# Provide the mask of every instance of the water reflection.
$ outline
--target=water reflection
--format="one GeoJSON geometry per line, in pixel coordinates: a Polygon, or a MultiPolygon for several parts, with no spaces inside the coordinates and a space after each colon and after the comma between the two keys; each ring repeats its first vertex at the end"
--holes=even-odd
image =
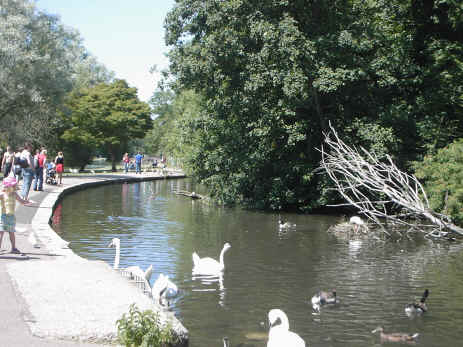
{"type": "Polygon", "coordinates": [[[190,331],[190,347],[220,346],[223,336],[229,336],[232,345],[265,346],[268,327],[262,326],[270,309],[279,308],[285,311],[291,319],[291,330],[297,332],[310,346],[357,347],[379,345],[379,337],[370,333],[378,326],[383,326],[386,331],[420,332],[419,346],[458,346],[463,327],[463,246],[459,243],[437,243],[426,239],[408,240],[393,243],[341,240],[325,231],[333,224],[339,221],[339,216],[330,216],[281,214],[283,218],[297,224],[296,229],[284,234],[279,233],[278,215],[217,207],[172,194],[172,190],[193,190],[201,194],[201,190],[188,180],[163,180],[155,182],[105,186],[74,193],[64,199],[61,214],[63,237],[70,242],[75,252],[89,259],[100,259],[112,264],[114,256],[106,246],[113,237],[121,238],[121,267],[137,265],[144,269],[153,263],[155,279],[161,272],[167,275],[179,286],[180,294],[172,303],[172,309],[190,331]],[[216,254],[226,241],[234,246],[226,255],[226,270],[221,278],[212,279],[192,277],[192,252],[196,251],[200,254],[216,254]],[[322,307],[318,315],[314,315],[310,299],[318,290],[336,288],[340,303],[332,307],[322,307]],[[427,300],[429,311],[412,320],[405,315],[404,306],[423,291],[429,287],[430,294],[427,300]]]}

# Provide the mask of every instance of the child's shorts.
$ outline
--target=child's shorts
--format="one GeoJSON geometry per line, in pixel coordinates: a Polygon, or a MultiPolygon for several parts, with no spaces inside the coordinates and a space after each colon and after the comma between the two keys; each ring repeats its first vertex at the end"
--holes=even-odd
{"type": "Polygon", "coordinates": [[[1,217],[0,231],[9,232],[15,232],[15,226],[16,224],[15,215],[11,214],[2,214],[1,217]]]}

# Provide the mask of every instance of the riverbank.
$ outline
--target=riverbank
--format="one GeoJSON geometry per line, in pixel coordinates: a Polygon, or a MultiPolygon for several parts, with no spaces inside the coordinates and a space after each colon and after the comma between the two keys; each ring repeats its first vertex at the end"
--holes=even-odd
{"type": "Polygon", "coordinates": [[[114,343],[116,335],[116,320],[129,310],[129,305],[135,302],[140,309],[153,309],[159,312],[163,321],[170,321],[176,334],[182,339],[183,345],[187,345],[188,333],[181,323],[171,313],[164,311],[138,289],[122,277],[104,262],[86,260],[73,253],[66,241],[61,239],[48,225],[54,206],[61,197],[74,191],[96,185],[184,177],[182,172],[169,171],[166,176],[159,173],[129,174],[107,174],[63,177],[63,186],[44,185],[44,192],[31,192],[31,199],[37,202],[36,207],[18,206],[16,211],[17,219],[17,246],[25,255],[13,255],[9,253],[9,238],[5,234],[0,253],[0,291],[3,297],[0,312],[2,319],[0,325],[0,345],[15,346],[94,346],[114,343]],[[28,239],[32,233],[37,239],[39,248],[35,248],[28,239]]]}

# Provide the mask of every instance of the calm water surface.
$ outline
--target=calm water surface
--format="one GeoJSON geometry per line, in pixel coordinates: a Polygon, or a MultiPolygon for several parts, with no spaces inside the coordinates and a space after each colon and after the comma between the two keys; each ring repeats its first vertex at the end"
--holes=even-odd
{"type": "Polygon", "coordinates": [[[277,227],[278,215],[274,214],[216,207],[173,194],[171,190],[180,189],[201,191],[188,180],[166,180],[131,184],[104,186],[74,193],[63,200],[56,210],[53,219],[55,230],[65,239],[71,242],[71,248],[84,258],[103,260],[113,265],[115,250],[106,247],[113,237],[121,238],[121,267],[138,265],[144,269],[150,265],[154,266],[153,282],[160,273],[168,274],[182,291],[173,304],[172,309],[190,332],[190,347],[222,346],[222,336],[228,336],[232,346],[266,346],[268,329],[267,314],[270,309],[279,308],[285,311],[289,318],[291,330],[301,335],[309,346],[380,346],[379,338],[369,333],[380,324],[387,331],[420,332],[419,346],[463,346],[463,244],[433,244],[425,240],[394,243],[345,242],[325,231],[341,219],[337,216],[283,214],[283,217],[296,224],[296,229],[280,235],[277,227]],[[225,241],[233,246],[225,255],[226,269],[222,281],[207,282],[192,277],[192,252],[197,251],[200,257],[210,256],[217,259],[225,241]],[[320,289],[327,290],[336,288],[341,303],[315,314],[309,302],[311,296],[320,289]],[[404,305],[419,297],[426,287],[431,291],[428,300],[429,313],[422,317],[410,319],[404,313],[404,305]]]}

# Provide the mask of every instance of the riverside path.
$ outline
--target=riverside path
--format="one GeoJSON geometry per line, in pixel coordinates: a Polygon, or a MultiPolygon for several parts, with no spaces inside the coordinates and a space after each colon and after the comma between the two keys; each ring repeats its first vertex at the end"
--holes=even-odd
{"type": "Polygon", "coordinates": [[[139,308],[144,309],[150,308],[159,311],[162,320],[168,320],[172,323],[174,331],[182,341],[179,346],[186,346],[188,342],[188,332],[172,314],[163,310],[137,288],[103,262],[86,260],[74,254],[49,225],[55,203],[64,194],[93,185],[183,177],[183,173],[178,171],[169,171],[161,173],[151,172],[140,175],[130,174],[98,174],[82,176],[78,175],[63,177],[63,185],[44,185],[44,191],[31,191],[30,198],[36,203],[31,207],[17,203],[16,216],[17,224],[16,243],[23,255],[9,254],[10,246],[8,234],[4,234],[0,255],[0,347],[98,346],[114,344],[116,335],[116,320],[127,312],[131,303],[136,303],[139,308]],[[37,237],[39,249],[34,247],[29,240],[31,232],[37,237]]]}

